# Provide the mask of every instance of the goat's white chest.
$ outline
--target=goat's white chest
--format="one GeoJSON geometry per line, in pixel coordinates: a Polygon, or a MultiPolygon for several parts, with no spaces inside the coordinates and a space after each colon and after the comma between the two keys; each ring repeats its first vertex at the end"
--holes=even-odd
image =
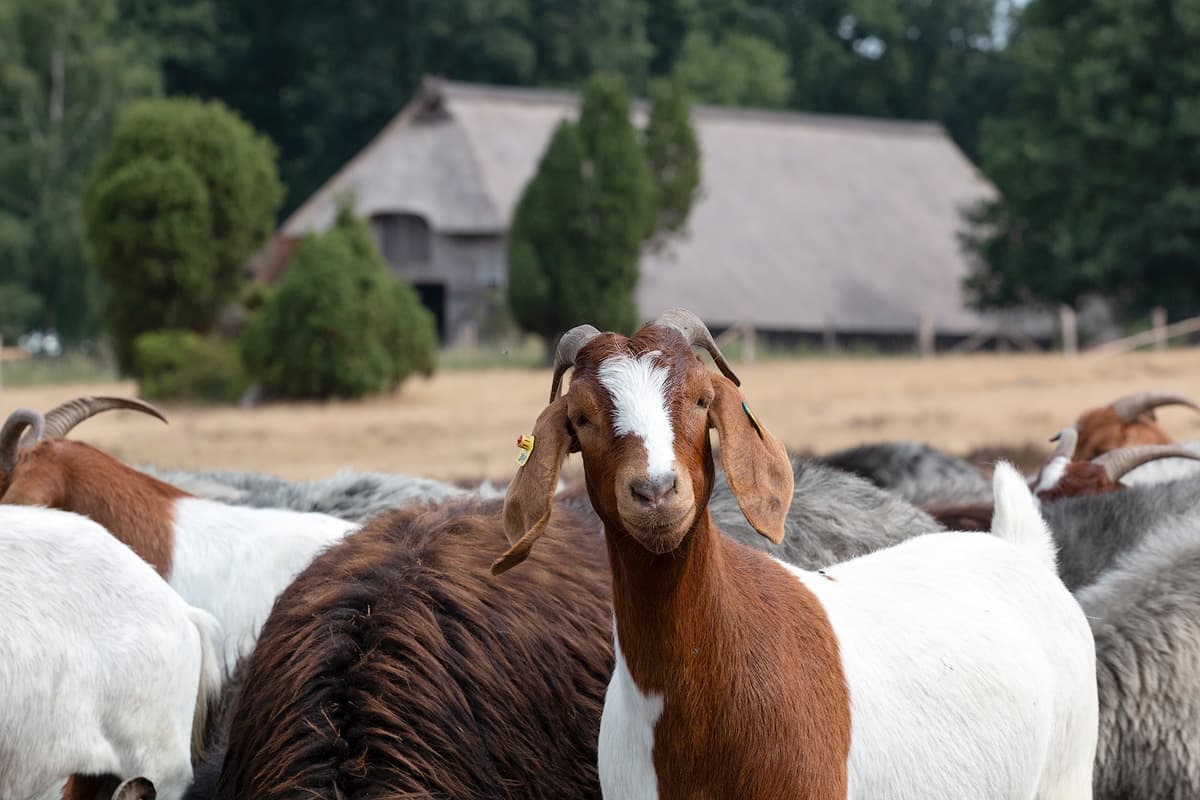
{"type": "Polygon", "coordinates": [[[657,777],[653,762],[654,730],[665,704],[662,696],[657,694],[643,695],[634,682],[623,657],[614,622],[615,669],[606,693],[600,728],[598,759],[598,767],[603,797],[609,800],[658,800],[657,777]]]}

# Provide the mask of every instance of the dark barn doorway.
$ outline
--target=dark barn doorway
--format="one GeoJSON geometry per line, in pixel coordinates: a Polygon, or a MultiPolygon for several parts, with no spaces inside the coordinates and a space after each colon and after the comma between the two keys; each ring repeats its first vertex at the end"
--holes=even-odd
{"type": "Polygon", "coordinates": [[[413,287],[417,292],[421,302],[434,316],[439,342],[445,344],[447,340],[445,294],[445,284],[438,282],[429,282],[425,283],[414,283],[413,287]]]}

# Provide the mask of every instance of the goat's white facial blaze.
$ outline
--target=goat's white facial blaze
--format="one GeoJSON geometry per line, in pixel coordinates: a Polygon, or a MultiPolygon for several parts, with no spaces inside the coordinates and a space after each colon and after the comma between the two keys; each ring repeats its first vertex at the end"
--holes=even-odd
{"type": "Polygon", "coordinates": [[[667,408],[666,394],[670,370],[655,361],[662,352],[655,350],[635,358],[628,356],[614,356],[603,362],[598,370],[600,383],[609,392],[614,408],[612,424],[615,435],[634,435],[642,438],[647,454],[647,470],[650,478],[669,475],[674,469],[674,435],[667,408]]]}
{"type": "Polygon", "coordinates": [[[598,745],[598,769],[603,797],[609,798],[628,798],[632,800],[658,800],[657,776],[653,763],[654,729],[664,707],[663,697],[657,693],[643,694],[635,684],[622,653],[615,620],[613,626],[616,664],[605,697],[598,745]]]}

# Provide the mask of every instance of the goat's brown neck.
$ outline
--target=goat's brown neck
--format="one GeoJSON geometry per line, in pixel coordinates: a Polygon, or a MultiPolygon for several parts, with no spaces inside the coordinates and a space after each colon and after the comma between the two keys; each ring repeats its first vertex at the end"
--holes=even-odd
{"type": "Polygon", "coordinates": [[[605,529],[613,580],[616,634],[630,674],[641,693],[661,695],[664,708],[654,732],[654,757],[660,799],[702,796],[756,798],[775,797],[844,798],[850,737],[849,697],[833,629],[817,598],[778,563],[720,534],[705,509],[678,549],[663,555],[650,554],[622,530],[605,529]]]}
{"type": "Polygon", "coordinates": [[[105,459],[105,464],[93,463],[86,450],[72,461],[65,483],[66,498],[62,508],[87,516],[109,530],[114,536],[132,549],[164,578],[169,578],[172,564],[174,507],[176,500],[189,496],[186,492],[131,468],[96,451],[93,455],[105,459]]]}

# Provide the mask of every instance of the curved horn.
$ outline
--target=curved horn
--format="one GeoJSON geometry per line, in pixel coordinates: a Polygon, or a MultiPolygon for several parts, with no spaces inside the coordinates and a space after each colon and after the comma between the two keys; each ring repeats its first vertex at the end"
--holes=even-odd
{"type": "Polygon", "coordinates": [[[21,437],[26,428],[30,428],[30,440],[26,445],[35,443],[41,439],[44,433],[45,421],[42,415],[38,412],[22,408],[14,411],[8,418],[0,430],[0,471],[9,472],[13,470],[16,465],[21,437]]]}
{"type": "Polygon", "coordinates": [[[1073,460],[1078,438],[1078,432],[1076,428],[1072,426],[1061,430],[1049,441],[1058,443],[1048,460],[1052,460],[1059,457],[1064,457],[1069,460],[1073,460]]]}
{"type": "Polygon", "coordinates": [[[708,328],[696,314],[686,309],[674,308],[663,312],[653,324],[678,330],[692,347],[698,345],[705,348],[723,374],[736,385],[740,387],[740,381],[732,370],[719,349],[708,328]]]}
{"type": "Polygon", "coordinates": [[[1152,411],[1160,406],[1173,405],[1183,405],[1200,412],[1200,407],[1190,399],[1181,395],[1158,391],[1149,391],[1122,397],[1110,404],[1110,408],[1123,420],[1128,423],[1134,421],[1143,414],[1152,411]]]}
{"type": "Polygon", "coordinates": [[[111,800],[154,800],[157,796],[156,789],[153,783],[145,777],[139,777],[123,781],[113,793],[111,800]]]}
{"type": "Polygon", "coordinates": [[[130,398],[85,396],[65,402],[48,412],[45,417],[45,435],[54,438],[63,438],[75,427],[84,421],[104,411],[122,409],[138,411],[157,418],[165,423],[167,419],[157,408],[143,401],[130,398]]]}
{"type": "Polygon", "coordinates": [[[601,332],[590,324],[583,324],[575,327],[565,333],[560,339],[556,350],[550,402],[553,403],[558,397],[563,376],[566,370],[574,365],[577,356],[581,348],[601,332]]]}
{"type": "Polygon", "coordinates": [[[1105,453],[1092,459],[1092,463],[1102,466],[1110,479],[1115,483],[1134,469],[1149,462],[1166,458],[1179,458],[1200,461],[1200,453],[1172,445],[1143,445],[1122,448],[1105,453]]]}

